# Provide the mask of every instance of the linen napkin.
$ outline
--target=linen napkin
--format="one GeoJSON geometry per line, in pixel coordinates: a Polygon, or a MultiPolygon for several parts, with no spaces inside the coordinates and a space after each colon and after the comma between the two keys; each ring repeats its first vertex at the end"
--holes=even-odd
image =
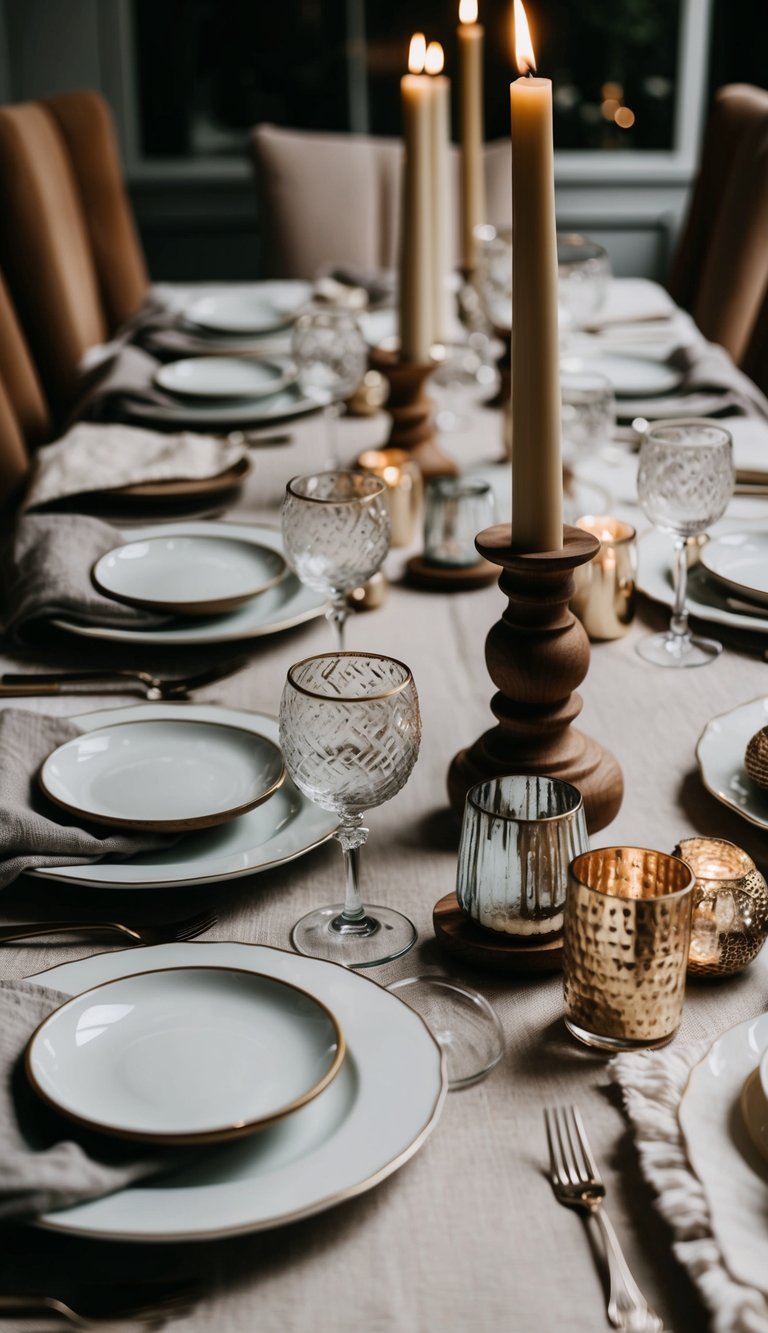
{"type": "Polygon", "coordinates": [[[740,414],[768,420],[768,399],[752,381],[738,369],[722,347],[702,340],[677,350],[668,360],[668,364],[683,372],[683,383],[675,393],[647,398],[619,399],[617,410],[622,418],[644,416],[650,419],[679,416],[740,414]]]}
{"type": "Polygon", "coordinates": [[[62,438],[37,450],[22,510],[35,509],[68,497],[112,490],[139,483],[215,478],[242,460],[248,453],[242,444],[186,432],[170,435],[127,425],[104,425],[82,422],[72,427],[62,438]]]}
{"type": "Polygon", "coordinates": [[[116,353],[95,382],[86,388],[72,416],[73,421],[82,418],[101,420],[121,415],[132,401],[162,407],[179,406],[179,399],[154,386],[153,377],[160,364],[158,360],[142,349],[129,343],[119,346],[116,353]]]}
{"type": "Polygon", "coordinates": [[[111,1193],[179,1163],[179,1149],[159,1149],[126,1143],[78,1129],[43,1103],[30,1086],[23,1068],[23,1054],[30,1036],[49,1013],[71,997],[26,981],[0,981],[0,1222],[29,1220],[41,1214],[111,1193]]]}
{"type": "Polygon", "coordinates": [[[651,280],[642,278],[627,278],[610,284],[602,307],[590,321],[589,329],[599,330],[615,324],[643,323],[674,318],[677,308],[669,293],[659,284],[651,280]]]}
{"type": "MultiPolygon", "coordinates": [[[[711,1313],[713,1333],[768,1333],[768,1301],[762,1292],[735,1279],[728,1270],[714,1233],[707,1194],[688,1162],[677,1113],[692,1067],[706,1056],[712,1042],[705,1040],[663,1050],[619,1055],[608,1066],[611,1079],[621,1088],[625,1110],[634,1129],[642,1172],[657,1194],[656,1205],[673,1231],[675,1257],[685,1267],[711,1313]]],[[[765,1243],[761,1236],[753,1237],[746,1218],[743,1244],[765,1243]]]]}
{"type": "Polygon", "coordinates": [[[113,626],[156,627],[167,619],[120,603],[102,595],[91,583],[91,569],[97,558],[124,542],[122,534],[110,525],[90,516],[63,513],[59,514],[28,514],[20,518],[0,566],[2,573],[2,612],[5,630],[16,642],[23,642],[56,617],[74,618],[85,623],[113,626]]]}
{"type": "Polygon", "coordinates": [[[76,824],[77,817],[55,807],[37,787],[37,772],[48,755],[60,745],[80,734],[79,728],[69,719],[52,717],[20,709],[5,709],[0,714],[0,889],[5,888],[27,870],[56,866],[94,863],[111,855],[127,856],[171,845],[179,837],[139,830],[91,831],[76,824]]]}

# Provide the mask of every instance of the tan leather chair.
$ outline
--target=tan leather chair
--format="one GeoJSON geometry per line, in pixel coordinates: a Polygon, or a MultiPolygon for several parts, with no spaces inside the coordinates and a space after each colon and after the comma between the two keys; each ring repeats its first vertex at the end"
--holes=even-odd
{"type": "Polygon", "coordinates": [[[61,419],[70,411],[79,392],[78,366],[85,349],[106,339],[108,329],[101,302],[98,279],[77,184],[64,142],[50,113],[38,103],[0,107],[0,189],[4,202],[0,215],[0,266],[4,272],[54,415],[61,419]]]}
{"type": "Polygon", "coordinates": [[[64,140],[77,183],[97,274],[108,329],[112,332],[139,309],[146,296],[149,282],[145,260],[132,211],[125,188],[116,136],[109,106],[99,93],[87,90],[67,93],[46,99],[43,104],[53,116],[64,140]]]}
{"type": "Polygon", "coordinates": [[[737,364],[742,364],[768,288],[768,91],[747,85],[733,84],[722,88],[717,92],[706,130],[699,173],[670,276],[669,291],[677,302],[689,311],[706,337],[725,346],[737,364]]]}
{"type": "Polygon", "coordinates": [[[30,450],[51,437],[52,426],[50,414],[38,375],[4,279],[0,273],[0,378],[23,439],[30,450]]]}
{"type": "Polygon", "coordinates": [[[9,515],[20,493],[29,468],[29,459],[23,436],[8,391],[0,378],[0,518],[9,515]]]}

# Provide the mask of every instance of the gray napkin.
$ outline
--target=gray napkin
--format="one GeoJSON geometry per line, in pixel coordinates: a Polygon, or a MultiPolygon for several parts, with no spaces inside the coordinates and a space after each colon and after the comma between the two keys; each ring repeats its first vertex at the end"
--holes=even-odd
{"type": "Polygon", "coordinates": [[[651,418],[735,413],[768,420],[768,399],[752,381],[738,369],[723,348],[715,344],[698,342],[678,349],[669,359],[668,364],[684,373],[683,383],[675,393],[649,398],[619,399],[617,411],[622,419],[639,415],[651,418]]]}
{"type": "Polygon", "coordinates": [[[177,837],[135,830],[90,831],[75,822],[77,817],[55,807],[38,789],[37,773],[44,760],[58,746],[80,734],[79,728],[67,718],[56,718],[18,709],[5,709],[0,714],[0,889],[6,887],[24,872],[36,868],[93,863],[112,855],[124,857],[170,845],[177,837]]]}
{"type": "Polygon", "coordinates": [[[161,1150],[128,1144],[94,1133],[82,1132],[44,1104],[29,1085],[23,1066],[23,1054],[30,1036],[51,1011],[70,997],[25,981],[4,981],[0,983],[0,1222],[27,1220],[41,1214],[113,1192],[179,1163],[178,1150],[161,1150]]]}
{"type": "Polygon", "coordinates": [[[111,549],[123,543],[122,533],[96,518],[75,514],[27,514],[20,519],[2,563],[3,582],[2,593],[4,627],[14,640],[22,642],[36,626],[44,625],[55,617],[74,618],[81,622],[110,626],[155,627],[167,620],[102,596],[91,583],[91,569],[97,559],[111,549]]]}
{"type": "Polygon", "coordinates": [[[86,389],[73,414],[73,419],[104,420],[121,416],[123,408],[132,401],[164,407],[179,406],[179,399],[155,387],[153,377],[160,364],[158,360],[142,349],[129,343],[117,344],[116,353],[95,382],[86,389]]]}

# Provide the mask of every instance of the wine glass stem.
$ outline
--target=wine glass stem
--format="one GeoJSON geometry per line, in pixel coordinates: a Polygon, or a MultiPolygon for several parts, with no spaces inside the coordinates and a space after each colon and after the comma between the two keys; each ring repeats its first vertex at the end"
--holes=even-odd
{"type": "Polygon", "coordinates": [[[338,648],[340,652],[344,652],[345,642],[345,626],[350,611],[343,593],[334,597],[332,606],[326,613],[326,618],[335,628],[337,634],[338,648]]]}
{"type": "Polygon", "coordinates": [[[686,600],[688,561],[688,538],[677,538],[675,542],[675,558],[674,571],[675,597],[670,624],[670,629],[672,634],[681,638],[689,638],[688,615],[686,608],[686,600]]]}
{"type": "Polygon", "coordinates": [[[342,405],[337,402],[332,402],[325,407],[323,413],[325,423],[326,441],[327,468],[334,470],[340,467],[338,444],[338,420],[342,413],[342,405]]]}
{"type": "Polygon", "coordinates": [[[338,830],[335,835],[341,846],[344,858],[346,886],[344,907],[342,913],[330,922],[331,929],[342,934],[362,934],[369,935],[378,929],[378,923],[366,915],[359,891],[359,864],[360,848],[368,838],[368,829],[362,826],[362,815],[348,817],[338,830]]]}

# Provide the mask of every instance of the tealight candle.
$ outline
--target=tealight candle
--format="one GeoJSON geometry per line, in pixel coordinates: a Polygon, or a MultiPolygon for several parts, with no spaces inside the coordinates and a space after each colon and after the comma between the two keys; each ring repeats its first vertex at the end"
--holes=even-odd
{"type": "Polygon", "coordinates": [[[768,932],[768,890],[765,879],[745,851],[728,841],[712,837],[693,837],[681,840],[675,852],[687,862],[696,876],[693,899],[691,940],[688,961],[688,975],[714,977],[731,975],[742,970],[760,952],[768,932]]]}
{"type": "Polygon", "coordinates": [[[594,560],[574,570],[574,593],[570,601],[571,610],[582,622],[590,639],[599,641],[617,639],[625,634],[634,616],[635,602],[635,583],[637,567],[636,532],[630,524],[614,517],[602,515],[587,515],[577,520],[576,526],[596,536],[601,541],[601,548],[594,560]]]}
{"type": "Polygon", "coordinates": [[[390,515],[392,548],[411,545],[415,537],[420,517],[423,495],[423,483],[420,469],[405,450],[393,449],[367,450],[358,457],[356,467],[380,477],[386,484],[386,499],[390,515]]]}

